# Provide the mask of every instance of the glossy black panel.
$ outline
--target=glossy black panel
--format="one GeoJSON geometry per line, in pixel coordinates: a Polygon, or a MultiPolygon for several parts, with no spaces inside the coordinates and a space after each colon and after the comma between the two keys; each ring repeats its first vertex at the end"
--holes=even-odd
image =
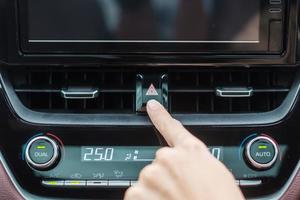
{"type": "Polygon", "coordinates": [[[92,0],[88,1],[78,0],[51,0],[46,1],[32,0],[27,0],[28,4],[28,14],[29,40],[33,41],[40,40],[89,40],[112,41],[175,41],[200,41],[212,43],[222,41],[226,42],[253,43],[259,42],[260,0],[225,0],[221,1],[213,0],[146,0],[142,1],[136,0],[92,0]]]}
{"type": "Polygon", "coordinates": [[[57,52],[64,53],[101,53],[105,54],[112,53],[201,53],[214,53],[233,52],[238,53],[255,52],[261,54],[268,54],[268,43],[274,42],[268,40],[269,34],[269,24],[271,20],[283,21],[285,10],[285,2],[279,5],[282,11],[276,14],[268,12],[269,2],[257,1],[249,6],[244,2],[229,0],[220,6],[209,5],[210,1],[197,2],[192,0],[188,1],[178,1],[177,3],[173,0],[168,4],[157,3],[153,1],[148,1],[141,3],[133,2],[125,4],[116,1],[108,3],[103,1],[89,1],[89,4],[78,1],[70,8],[66,1],[42,3],[35,1],[19,1],[19,19],[22,36],[22,51],[30,53],[53,53],[57,52]],[[112,19],[117,27],[105,27],[112,19]],[[88,9],[91,14],[86,16],[82,11],[88,9]],[[240,15],[244,13],[240,18],[232,14],[240,15]],[[207,13],[211,8],[211,16],[207,13]],[[161,13],[165,13],[163,17],[159,17],[161,13]],[[166,11],[159,11],[166,7],[166,11]],[[105,11],[101,9],[105,6],[105,11]],[[135,18],[140,19],[135,22],[135,18]],[[136,25],[138,28],[131,27],[136,25]],[[241,12],[232,12],[238,10],[241,12]]]}
{"type": "MultiPolygon", "coordinates": [[[[173,47],[168,44],[155,46],[143,44],[138,45],[134,47],[126,45],[102,45],[90,43],[78,44],[67,43],[51,44],[36,43],[32,46],[30,46],[31,54],[25,53],[29,48],[27,43],[28,37],[26,29],[28,28],[27,17],[26,1],[16,1],[2,0],[5,4],[5,19],[6,25],[5,30],[0,30],[5,32],[6,39],[0,43],[0,47],[8,48],[5,52],[5,61],[11,64],[37,64],[41,65],[52,64],[58,65],[81,64],[110,64],[112,67],[119,64],[130,66],[134,65],[155,66],[163,66],[167,64],[171,64],[175,66],[183,66],[191,64],[194,66],[200,66],[206,64],[221,66],[228,65],[235,65],[276,64],[291,64],[295,63],[295,57],[297,21],[296,17],[297,13],[297,0],[292,0],[286,1],[286,9],[288,12],[283,13],[285,20],[283,46],[285,50],[276,55],[272,51],[270,55],[265,53],[268,48],[268,44],[263,42],[261,43],[264,47],[264,51],[257,51],[262,47],[240,44],[229,45],[223,44],[200,44],[201,48],[196,46],[193,47],[189,44],[179,44],[173,47]],[[118,50],[110,53],[106,50],[110,48],[118,50]],[[145,49],[152,54],[142,53],[141,49],[145,49]],[[164,51],[163,53],[157,52],[157,48],[161,51],[168,49],[171,51],[164,51]],[[249,54],[250,49],[255,50],[255,53],[249,54]],[[136,52],[138,48],[138,54],[132,54],[132,52],[136,52]],[[22,50],[20,44],[24,44],[22,50]],[[77,53],[82,51],[82,55],[77,53]],[[177,53],[181,51],[186,53],[177,53]],[[224,50],[230,50],[230,52],[224,50]]],[[[271,16],[267,13],[268,5],[264,13],[266,16],[261,18],[265,20],[265,28],[268,28],[268,16],[271,16]]],[[[261,41],[268,41],[268,34],[260,35],[261,41]]],[[[260,30],[266,33],[268,32],[261,28],[260,30]]]]}
{"type": "Polygon", "coordinates": [[[3,60],[4,60],[5,52],[6,51],[5,38],[6,29],[5,22],[6,17],[5,12],[5,0],[0,0],[0,63],[2,59],[3,60]]]}

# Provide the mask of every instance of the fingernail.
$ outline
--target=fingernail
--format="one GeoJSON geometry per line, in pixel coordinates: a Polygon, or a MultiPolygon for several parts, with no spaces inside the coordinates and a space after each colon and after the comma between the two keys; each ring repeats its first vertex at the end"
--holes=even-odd
{"type": "Polygon", "coordinates": [[[147,103],[147,108],[151,110],[158,110],[160,106],[159,102],[158,102],[155,100],[149,100],[147,103]]]}

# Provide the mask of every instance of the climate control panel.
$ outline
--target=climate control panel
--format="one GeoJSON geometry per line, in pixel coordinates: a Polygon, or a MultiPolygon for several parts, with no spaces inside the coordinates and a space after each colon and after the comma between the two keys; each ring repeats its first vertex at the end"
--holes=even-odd
{"type": "MultiPolygon", "coordinates": [[[[25,161],[30,168],[34,171],[35,176],[41,180],[41,184],[48,187],[72,187],[77,188],[100,187],[106,188],[123,187],[128,187],[132,185],[137,181],[139,173],[144,167],[153,161],[156,152],[161,146],[133,146],[111,145],[104,145],[99,142],[99,145],[79,145],[69,144],[67,140],[63,142],[57,136],[48,133],[39,135],[30,139],[26,144],[25,153],[25,161]]],[[[217,145],[209,146],[209,150],[215,158],[224,163],[230,171],[234,174],[237,184],[243,187],[252,187],[262,185],[266,179],[275,177],[279,170],[281,163],[280,155],[284,154],[286,150],[285,145],[278,145],[276,141],[267,135],[261,134],[254,134],[244,139],[239,146],[217,145]]]]}

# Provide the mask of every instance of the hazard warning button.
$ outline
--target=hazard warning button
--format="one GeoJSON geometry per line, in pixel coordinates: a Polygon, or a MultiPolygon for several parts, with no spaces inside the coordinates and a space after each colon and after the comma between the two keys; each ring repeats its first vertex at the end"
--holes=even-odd
{"type": "Polygon", "coordinates": [[[148,89],[147,90],[146,94],[144,95],[149,96],[159,96],[159,95],[156,88],[155,87],[152,83],[151,83],[148,89]]]}
{"type": "Polygon", "coordinates": [[[168,79],[166,74],[137,74],[136,85],[136,111],[139,112],[145,112],[146,110],[146,105],[148,101],[153,99],[158,101],[166,108],[167,108],[168,102],[168,79]]]}

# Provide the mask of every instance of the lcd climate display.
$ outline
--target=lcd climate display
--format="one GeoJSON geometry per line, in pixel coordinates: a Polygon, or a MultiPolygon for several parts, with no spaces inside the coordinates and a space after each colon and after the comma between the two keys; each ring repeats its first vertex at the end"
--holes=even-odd
{"type": "MultiPolygon", "coordinates": [[[[113,162],[151,162],[154,160],[156,152],[160,147],[149,146],[137,147],[139,146],[134,147],[126,146],[85,146],[81,147],[81,161],[86,162],[108,162],[106,163],[113,162]]],[[[223,154],[223,148],[221,147],[210,147],[209,150],[218,160],[222,160],[221,158],[223,154]]]]}

